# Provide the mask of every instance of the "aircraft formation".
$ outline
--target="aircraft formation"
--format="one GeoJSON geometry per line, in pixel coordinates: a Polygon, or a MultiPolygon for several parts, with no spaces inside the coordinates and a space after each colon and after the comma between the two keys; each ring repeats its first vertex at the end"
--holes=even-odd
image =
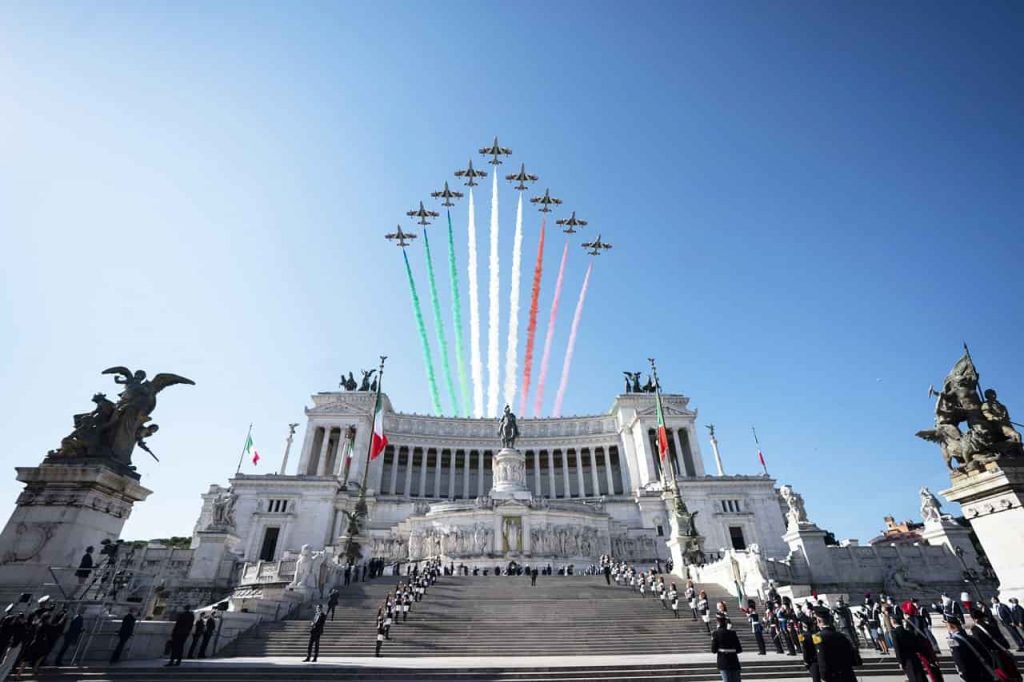
{"type": "MultiPolygon", "coordinates": [[[[472,158],[453,174],[469,191],[468,245],[469,250],[470,336],[467,354],[461,321],[462,305],[454,241],[451,210],[465,193],[452,189],[448,180],[444,181],[442,189],[428,193],[448,212],[448,249],[456,364],[459,381],[454,380],[448,362],[447,337],[444,329],[426,229],[441,213],[426,207],[424,200],[405,214],[422,227],[438,348],[441,353],[442,367],[452,409],[444,412],[458,416],[493,417],[498,403],[498,353],[495,341],[500,323],[493,311],[498,310],[498,184],[497,167],[511,156],[512,149],[502,146],[496,136],[491,144],[479,148],[478,152],[494,169],[491,203],[491,253],[488,271],[490,286],[479,287],[477,276],[478,263],[473,190],[488,175],[488,171],[475,169],[472,158]],[[489,293],[487,406],[483,404],[484,373],[480,342],[479,291],[489,293]],[[468,387],[466,365],[472,374],[472,398],[468,387]],[[469,355],[469,363],[464,362],[463,354],[469,355]]],[[[547,188],[542,193],[527,199],[543,216],[532,290],[521,390],[517,376],[519,295],[521,259],[523,194],[540,179],[521,163],[518,171],[503,176],[519,194],[513,255],[512,290],[507,321],[508,335],[503,405],[520,390],[520,415],[525,417],[526,395],[530,388],[533,350],[538,313],[538,301],[543,268],[544,222],[564,203],[547,188]]],[[[539,367],[534,416],[540,416],[548,358],[568,252],[570,238],[589,224],[574,211],[554,221],[566,236],[565,251],[562,255],[545,343],[545,353],[539,367]]],[[[411,268],[405,257],[415,315],[421,338],[434,411],[440,415],[442,410],[429,342],[411,268]]],[[[587,269],[566,354],[566,361],[554,409],[554,417],[560,410],[580,314],[593,265],[587,269]]],[[[400,225],[384,237],[404,250],[418,237],[416,233],[403,230],[400,225]]],[[[613,247],[599,236],[581,244],[589,256],[597,256],[613,247]]]]}

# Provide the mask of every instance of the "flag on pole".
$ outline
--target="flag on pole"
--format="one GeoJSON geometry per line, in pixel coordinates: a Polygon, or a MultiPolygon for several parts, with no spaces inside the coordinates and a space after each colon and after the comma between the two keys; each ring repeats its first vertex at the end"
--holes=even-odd
{"type": "Polygon", "coordinates": [[[759,447],[758,452],[758,456],[760,463],[763,468],[766,468],[766,464],[765,459],[763,453],[759,447]]]}
{"type": "Polygon", "coordinates": [[[662,463],[665,462],[669,448],[669,444],[662,406],[660,391],[656,391],[655,395],[656,401],[656,408],[658,428],[657,434],[658,438],[658,449],[662,463]]]}
{"type": "Polygon", "coordinates": [[[383,420],[382,401],[380,393],[378,392],[375,408],[371,446],[370,459],[374,459],[384,450],[388,443],[388,441],[383,429],[383,420]]]}
{"type": "Polygon", "coordinates": [[[244,448],[245,454],[251,456],[251,458],[253,465],[257,465],[260,459],[260,456],[257,450],[255,449],[253,440],[250,431],[247,437],[244,448]]]}

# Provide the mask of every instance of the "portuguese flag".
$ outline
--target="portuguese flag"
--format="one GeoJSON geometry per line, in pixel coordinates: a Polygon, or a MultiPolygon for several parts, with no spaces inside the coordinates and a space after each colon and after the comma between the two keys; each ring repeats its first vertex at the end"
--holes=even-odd
{"type": "Polygon", "coordinates": [[[384,450],[388,443],[388,439],[384,433],[383,426],[383,422],[382,401],[380,393],[378,391],[375,408],[373,426],[373,430],[371,443],[370,460],[374,459],[384,450]]]}
{"type": "Polygon", "coordinates": [[[662,463],[665,462],[669,449],[669,445],[662,405],[660,391],[656,391],[655,395],[656,401],[656,408],[658,427],[657,433],[658,441],[658,449],[662,463]]]}

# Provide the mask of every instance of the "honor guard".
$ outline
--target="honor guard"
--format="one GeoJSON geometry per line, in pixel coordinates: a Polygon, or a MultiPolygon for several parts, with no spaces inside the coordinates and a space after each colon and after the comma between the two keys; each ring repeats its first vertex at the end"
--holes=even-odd
{"type": "Polygon", "coordinates": [[[857,653],[847,638],[836,631],[832,626],[832,617],[829,609],[819,607],[814,610],[818,632],[811,635],[811,639],[816,651],[818,673],[822,682],[856,682],[854,667],[857,663],[857,653]]]}

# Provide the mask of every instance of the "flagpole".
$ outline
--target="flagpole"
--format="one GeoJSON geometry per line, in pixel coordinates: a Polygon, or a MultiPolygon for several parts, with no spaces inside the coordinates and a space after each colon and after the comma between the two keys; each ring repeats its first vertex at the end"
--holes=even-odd
{"type": "Polygon", "coordinates": [[[366,501],[366,490],[373,443],[373,429],[376,413],[376,409],[382,391],[384,363],[388,356],[381,355],[378,372],[377,387],[370,413],[370,427],[371,433],[367,444],[367,448],[359,491],[359,495],[349,518],[349,526],[346,532],[347,537],[343,554],[349,565],[355,564],[352,557],[354,553],[355,535],[360,532],[359,523],[368,515],[368,509],[366,501]]]}
{"type": "Polygon", "coordinates": [[[247,445],[251,436],[251,432],[252,424],[250,423],[247,433],[247,436],[243,444],[243,447],[240,453],[238,464],[236,468],[236,477],[240,472],[240,470],[246,450],[246,443],[247,445]]]}
{"type": "Polygon", "coordinates": [[[769,475],[763,455],[760,448],[758,438],[756,432],[756,428],[752,425],[752,431],[754,440],[756,445],[758,449],[759,459],[761,464],[764,471],[764,476],[769,476],[769,475]]]}
{"type": "MultiPolygon", "coordinates": [[[[660,381],[658,376],[654,358],[648,358],[649,362],[651,366],[657,402],[661,409],[663,419],[664,416],[664,407],[661,399],[660,386],[660,381]]],[[[669,450],[666,457],[671,474],[672,487],[674,490],[678,489],[676,478],[677,473],[674,465],[672,461],[671,453],[669,450]]],[[[663,481],[664,479],[664,466],[661,466],[663,481]]]]}

